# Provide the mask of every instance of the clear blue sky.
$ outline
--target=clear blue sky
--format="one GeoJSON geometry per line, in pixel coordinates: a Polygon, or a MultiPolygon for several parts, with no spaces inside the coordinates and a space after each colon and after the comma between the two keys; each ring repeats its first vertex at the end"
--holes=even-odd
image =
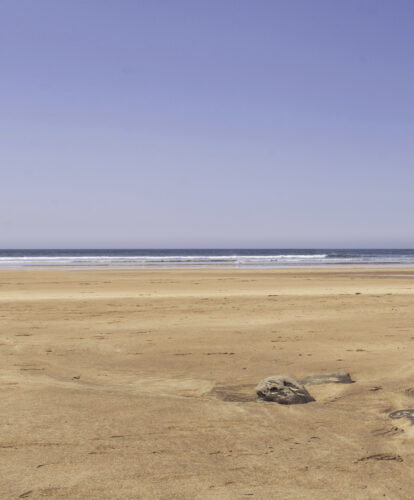
{"type": "Polygon", "coordinates": [[[414,2],[401,0],[202,0],[18,0],[0,0],[0,248],[151,247],[414,247],[414,2]]]}

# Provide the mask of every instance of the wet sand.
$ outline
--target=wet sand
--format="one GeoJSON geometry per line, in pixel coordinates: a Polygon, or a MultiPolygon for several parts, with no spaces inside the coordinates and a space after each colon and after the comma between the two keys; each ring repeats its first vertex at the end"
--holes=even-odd
{"type": "Polygon", "coordinates": [[[0,498],[133,499],[297,499],[414,498],[414,426],[408,418],[389,419],[391,411],[414,408],[414,279],[412,269],[373,270],[184,270],[38,270],[0,271],[0,498]],[[300,379],[314,373],[328,373],[340,370],[349,371],[355,383],[314,385],[307,388],[316,401],[305,405],[286,406],[257,401],[253,388],[262,378],[283,373],[300,379]]]}

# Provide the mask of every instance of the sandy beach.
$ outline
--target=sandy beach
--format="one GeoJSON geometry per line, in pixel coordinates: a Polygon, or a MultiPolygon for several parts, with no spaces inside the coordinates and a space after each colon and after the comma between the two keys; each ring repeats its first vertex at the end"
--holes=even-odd
{"type": "Polygon", "coordinates": [[[0,377],[2,400],[0,407],[0,498],[5,499],[25,498],[108,499],[297,499],[414,498],[414,427],[408,418],[392,419],[387,415],[397,410],[414,408],[414,269],[345,269],[295,270],[172,269],[120,270],[0,270],[0,377]],[[287,406],[257,400],[254,388],[266,376],[284,374],[296,377],[347,370],[355,383],[311,385],[307,387],[316,402],[287,406]]]}

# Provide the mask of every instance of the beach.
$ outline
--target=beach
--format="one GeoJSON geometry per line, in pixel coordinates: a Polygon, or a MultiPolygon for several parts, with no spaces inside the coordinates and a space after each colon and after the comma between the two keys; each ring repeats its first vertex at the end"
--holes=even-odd
{"type": "Polygon", "coordinates": [[[390,419],[389,414],[397,410],[414,408],[414,268],[233,269],[44,269],[0,270],[0,378],[2,401],[0,408],[0,498],[135,499],[228,499],[373,498],[412,499],[414,489],[414,427],[408,418],[390,419]],[[354,383],[310,385],[306,387],[316,401],[301,405],[281,405],[258,400],[254,388],[265,376],[285,374],[300,379],[312,374],[327,374],[340,371],[349,372],[354,383]]]}

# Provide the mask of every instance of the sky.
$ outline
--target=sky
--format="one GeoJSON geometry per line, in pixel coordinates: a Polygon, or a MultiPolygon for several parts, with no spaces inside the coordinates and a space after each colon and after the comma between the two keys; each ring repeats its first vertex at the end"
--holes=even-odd
{"type": "Polygon", "coordinates": [[[0,0],[0,248],[414,248],[414,62],[414,3],[410,0],[145,0],[0,0]]]}

